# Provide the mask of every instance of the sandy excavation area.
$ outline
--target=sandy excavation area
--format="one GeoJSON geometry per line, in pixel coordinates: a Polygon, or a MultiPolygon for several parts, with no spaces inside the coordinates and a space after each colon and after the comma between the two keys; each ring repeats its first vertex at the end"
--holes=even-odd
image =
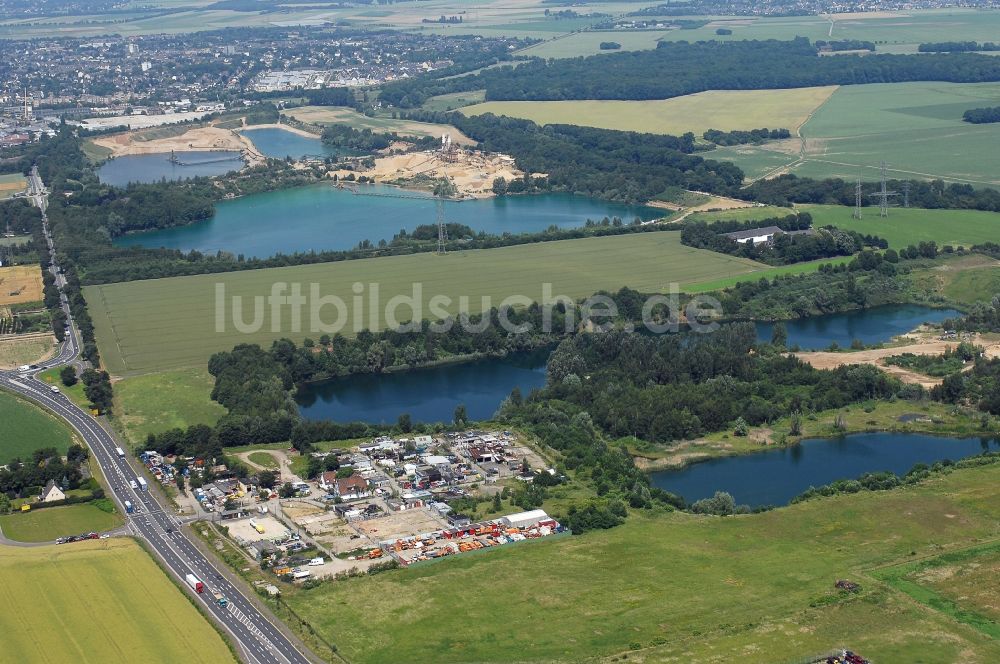
{"type": "MultiPolygon", "coordinates": [[[[513,157],[499,154],[486,154],[473,151],[455,150],[447,154],[434,151],[417,152],[387,156],[376,158],[374,167],[364,171],[354,171],[355,175],[364,175],[379,182],[402,184],[413,183],[426,183],[443,178],[451,179],[463,197],[485,198],[493,196],[492,187],[494,179],[502,177],[509,181],[523,177],[523,172],[516,168],[513,157]]],[[[352,171],[337,171],[340,178],[348,175],[352,171]]]]}
{"type": "MultiPolygon", "coordinates": [[[[872,364],[905,382],[922,385],[929,388],[942,383],[941,379],[927,376],[899,367],[885,364],[885,358],[906,353],[917,355],[942,355],[948,347],[953,349],[960,343],[955,340],[921,340],[916,343],[880,349],[844,352],[830,352],[822,351],[793,353],[796,357],[818,369],[832,369],[845,365],[872,364]]],[[[976,335],[972,343],[985,349],[985,357],[990,358],[1000,357],[1000,343],[984,340],[982,336],[976,335]]]]}
{"type": "Polygon", "coordinates": [[[147,140],[138,132],[129,132],[101,137],[94,139],[94,144],[111,150],[112,157],[164,153],[172,151],[226,151],[243,152],[252,165],[263,162],[265,158],[256,148],[250,139],[235,131],[216,127],[200,127],[191,129],[178,136],[147,140]]]}

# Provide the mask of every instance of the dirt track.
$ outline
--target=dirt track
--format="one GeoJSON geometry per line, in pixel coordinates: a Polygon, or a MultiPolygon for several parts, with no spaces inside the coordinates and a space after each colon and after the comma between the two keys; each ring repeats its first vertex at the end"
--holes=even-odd
{"type": "MultiPolygon", "coordinates": [[[[941,379],[930,377],[898,367],[884,364],[884,358],[909,352],[915,355],[939,355],[944,353],[947,348],[955,348],[959,342],[954,340],[947,341],[935,340],[888,348],[847,352],[830,352],[822,351],[793,353],[796,357],[818,369],[831,369],[846,365],[872,364],[895,376],[904,382],[920,384],[926,387],[932,387],[940,383],[941,379]]],[[[977,335],[972,342],[984,347],[986,357],[991,358],[1000,357],[1000,342],[985,342],[977,335]]]]}
{"type": "Polygon", "coordinates": [[[235,131],[214,127],[198,127],[190,130],[179,136],[149,140],[137,140],[134,132],[115,134],[94,139],[94,144],[111,150],[113,156],[152,154],[164,153],[172,151],[224,151],[243,152],[253,164],[262,162],[263,158],[250,139],[235,131]]]}

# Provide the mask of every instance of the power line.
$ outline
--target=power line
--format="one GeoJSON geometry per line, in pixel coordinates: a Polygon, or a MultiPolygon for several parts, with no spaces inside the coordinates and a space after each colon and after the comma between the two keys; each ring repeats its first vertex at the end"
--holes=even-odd
{"type": "Polygon", "coordinates": [[[889,198],[898,195],[896,191],[889,191],[887,188],[887,164],[884,160],[880,162],[880,189],[872,195],[878,198],[880,211],[879,216],[884,218],[888,216],[889,202],[889,198]]]}
{"type": "Polygon", "coordinates": [[[446,245],[447,233],[445,225],[444,216],[443,202],[439,197],[436,201],[437,222],[438,232],[438,241],[437,252],[440,256],[446,254],[446,245]]]}
{"type": "Polygon", "coordinates": [[[852,217],[859,220],[862,218],[862,180],[860,168],[855,189],[855,207],[852,217]]]}

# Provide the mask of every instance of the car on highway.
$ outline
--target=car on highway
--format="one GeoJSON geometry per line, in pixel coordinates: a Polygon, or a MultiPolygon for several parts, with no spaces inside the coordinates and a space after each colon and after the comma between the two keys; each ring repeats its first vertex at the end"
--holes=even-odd
{"type": "Polygon", "coordinates": [[[50,387],[52,393],[56,393],[56,394],[60,393],[60,391],[58,387],[53,385],[51,388],[50,387]]]}
{"type": "Polygon", "coordinates": [[[136,481],[135,480],[131,480],[130,483],[131,488],[135,490],[136,489],[138,489],[138,486],[136,481]]]}

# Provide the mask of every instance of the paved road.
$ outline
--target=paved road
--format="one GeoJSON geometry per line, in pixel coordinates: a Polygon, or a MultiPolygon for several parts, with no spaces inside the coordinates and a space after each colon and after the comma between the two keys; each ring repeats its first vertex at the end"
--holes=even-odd
{"type": "MultiPolygon", "coordinates": [[[[176,578],[183,583],[186,574],[192,573],[206,585],[206,593],[192,593],[205,608],[233,637],[245,660],[251,664],[310,664],[310,660],[251,603],[239,588],[222,575],[212,562],[189,540],[187,534],[179,528],[179,520],[161,506],[153,494],[132,486],[139,476],[127,456],[119,456],[116,451],[120,444],[99,421],[73,404],[67,397],[36,378],[38,371],[76,361],[79,349],[75,325],[71,324],[71,328],[58,355],[26,372],[0,372],[0,387],[10,390],[40,404],[70,424],[90,447],[93,459],[102,468],[112,496],[124,514],[126,499],[134,506],[135,512],[127,515],[129,531],[146,541],[176,578]],[[228,598],[228,607],[221,607],[214,601],[213,592],[228,598]]],[[[32,196],[44,211],[45,191],[35,171],[29,179],[32,196]]],[[[53,251],[53,271],[61,288],[66,281],[57,273],[53,251]]],[[[52,242],[45,218],[45,232],[51,252],[52,242]]],[[[63,295],[63,306],[69,316],[68,305],[63,295]]]]}

